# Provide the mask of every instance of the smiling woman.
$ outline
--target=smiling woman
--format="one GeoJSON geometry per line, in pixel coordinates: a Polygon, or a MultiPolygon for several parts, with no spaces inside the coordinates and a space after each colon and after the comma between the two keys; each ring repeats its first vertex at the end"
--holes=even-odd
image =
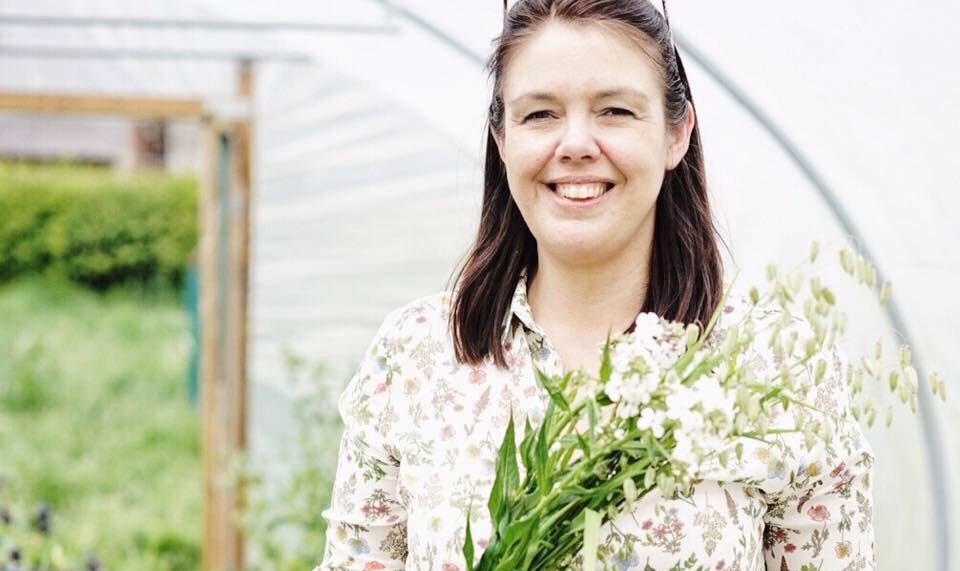
{"type": "MultiPolygon", "coordinates": [[[[692,93],[664,15],[647,0],[520,0],[511,8],[488,65],[495,81],[489,112],[482,211],[479,232],[451,291],[420,299],[388,316],[338,404],[345,426],[331,507],[323,513],[330,523],[325,558],[318,569],[421,569],[455,571],[469,567],[462,550],[468,517],[477,555],[495,534],[484,508],[491,491],[498,450],[511,417],[517,427],[541,423],[549,398],[535,371],[554,378],[566,371],[599,369],[599,346],[614,332],[633,330],[664,356],[671,351],[666,340],[635,324],[646,314],[685,324],[706,324],[721,302],[724,283],[716,230],[708,199],[702,150],[692,93]]],[[[867,568],[873,565],[873,536],[869,488],[872,457],[865,443],[839,458],[775,458],[762,449],[737,473],[720,473],[699,483],[686,500],[649,494],[630,511],[612,515],[602,531],[607,565],[619,569],[800,569],[867,568]]],[[[758,376],[778,370],[769,356],[755,355],[758,376]]],[[[724,307],[724,314],[737,314],[735,304],[724,307]]]]}
{"type": "Polygon", "coordinates": [[[688,148],[695,115],[690,103],[679,125],[667,125],[659,70],[643,49],[600,26],[558,21],[547,24],[504,64],[501,98],[506,102],[502,127],[491,131],[507,173],[510,194],[537,243],[537,268],[530,282],[530,299],[540,323],[550,331],[566,365],[596,369],[598,355],[593,348],[604,339],[610,328],[625,329],[632,320],[631,309],[644,299],[647,285],[636,277],[647,273],[655,226],[655,207],[666,173],[676,167],[688,148]],[[564,317],[550,311],[563,296],[584,303],[583,319],[563,324],[564,317]],[[597,320],[594,308],[608,307],[609,320],[597,320]],[[565,73],[555,73],[559,65],[565,73]]]}

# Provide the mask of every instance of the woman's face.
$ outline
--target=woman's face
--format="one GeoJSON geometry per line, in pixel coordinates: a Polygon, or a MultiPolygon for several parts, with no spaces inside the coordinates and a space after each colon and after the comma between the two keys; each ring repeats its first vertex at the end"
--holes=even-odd
{"type": "Polygon", "coordinates": [[[564,263],[592,265],[625,255],[640,255],[648,251],[653,236],[654,208],[665,171],[674,168],[685,153],[694,119],[691,106],[687,123],[669,131],[665,122],[661,81],[654,65],[637,45],[595,26],[551,22],[517,49],[502,78],[505,113],[502,137],[495,135],[512,196],[538,244],[539,257],[549,256],[564,263]]]}

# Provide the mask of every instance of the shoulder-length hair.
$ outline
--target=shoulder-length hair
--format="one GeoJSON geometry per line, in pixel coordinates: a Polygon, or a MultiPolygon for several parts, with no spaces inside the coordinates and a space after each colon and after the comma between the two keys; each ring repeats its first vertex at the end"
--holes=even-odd
{"type": "MultiPolygon", "coordinates": [[[[456,357],[462,362],[476,365],[490,356],[499,367],[507,364],[502,330],[519,280],[525,269],[531,276],[537,265],[536,243],[510,193],[504,165],[498,152],[492,132],[503,135],[504,119],[502,84],[504,70],[516,49],[550,21],[599,25],[636,41],[652,59],[663,81],[666,122],[671,126],[682,124],[693,100],[683,66],[664,17],[646,0],[519,0],[505,17],[504,27],[486,67],[495,80],[487,121],[482,210],[477,238],[455,278],[454,296],[449,319],[456,357]]],[[[655,312],[663,318],[687,323],[708,323],[723,294],[722,261],[718,246],[718,236],[708,198],[698,121],[693,127],[687,152],[676,167],[666,173],[655,206],[655,224],[648,286],[641,312],[655,312]]]]}

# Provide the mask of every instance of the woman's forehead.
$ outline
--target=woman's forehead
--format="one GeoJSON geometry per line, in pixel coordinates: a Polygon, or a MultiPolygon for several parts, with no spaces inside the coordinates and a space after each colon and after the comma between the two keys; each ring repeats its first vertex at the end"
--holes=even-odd
{"type": "Polygon", "coordinates": [[[648,99],[661,93],[659,73],[648,55],[637,43],[602,26],[591,24],[574,25],[560,22],[550,22],[536,33],[516,47],[504,71],[503,86],[505,104],[516,104],[522,101],[555,99],[572,96],[598,98],[612,95],[631,96],[648,99]]]}

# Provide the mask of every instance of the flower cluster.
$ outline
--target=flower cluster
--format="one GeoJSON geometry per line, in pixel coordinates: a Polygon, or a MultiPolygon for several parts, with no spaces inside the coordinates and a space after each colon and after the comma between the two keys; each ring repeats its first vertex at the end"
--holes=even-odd
{"type": "MultiPolygon", "coordinates": [[[[101,571],[102,567],[98,558],[90,553],[82,566],[69,564],[69,558],[62,547],[52,539],[53,512],[48,504],[40,503],[31,515],[19,515],[6,505],[0,505],[0,571],[67,571],[72,570],[101,571]]],[[[0,477],[0,491],[3,491],[3,481],[0,477]]]]}
{"type": "MultiPolygon", "coordinates": [[[[663,320],[654,313],[639,314],[632,332],[606,341],[599,373],[571,372],[559,378],[537,373],[551,400],[540,427],[528,428],[517,450],[511,419],[498,456],[495,481],[488,505],[495,532],[475,567],[469,517],[464,552],[468,570],[542,570],[566,567],[578,551],[583,553],[583,568],[591,570],[596,559],[599,527],[631,503],[657,489],[666,497],[689,494],[692,483],[713,462],[726,466],[732,454],[741,458],[745,441],[756,440],[778,447],[784,442],[770,436],[796,433],[808,449],[847,437],[843,430],[863,417],[872,426],[876,408],[864,394],[864,378],[881,381],[916,411],[918,380],[908,346],[901,347],[895,368],[886,367],[880,342],[873,356],[848,365],[843,379],[830,378],[852,402],[822,404],[815,397],[827,379],[828,356],[845,327],[846,317],[837,307],[834,295],[818,278],[806,279],[803,265],[817,261],[819,245],[814,243],[807,263],[783,274],[775,264],[767,268],[767,290],[751,289],[742,304],[727,305],[729,290],[708,324],[685,324],[663,320]],[[773,354],[774,374],[758,375],[747,357],[762,350],[773,354]],[[791,407],[793,428],[780,426],[775,421],[791,407]],[[518,455],[526,474],[521,481],[518,455]]],[[[840,251],[841,267],[861,284],[875,291],[876,271],[862,258],[845,249],[840,251]]],[[[943,382],[935,372],[928,379],[933,393],[945,399],[943,382]]],[[[878,291],[881,305],[889,296],[889,282],[878,291]]]]}

